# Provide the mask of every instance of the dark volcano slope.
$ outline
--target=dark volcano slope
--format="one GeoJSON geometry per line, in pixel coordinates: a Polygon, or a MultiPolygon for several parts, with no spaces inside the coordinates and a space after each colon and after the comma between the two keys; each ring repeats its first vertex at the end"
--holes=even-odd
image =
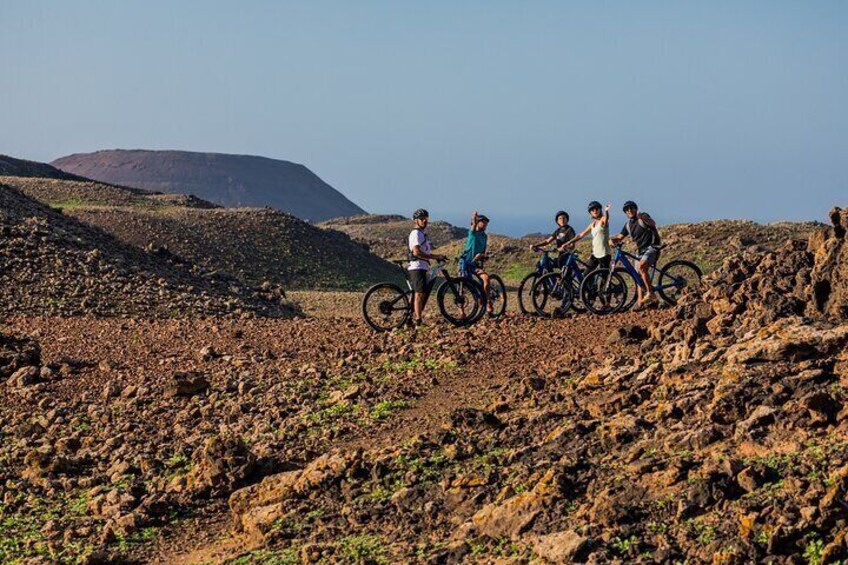
{"type": "Polygon", "coordinates": [[[73,180],[85,180],[75,175],[62,171],[50,165],[43,163],[14,158],[9,156],[0,154],[0,176],[34,177],[73,180]]]}
{"type": "Polygon", "coordinates": [[[76,182],[5,177],[0,180],[65,213],[108,232],[124,242],[145,249],[163,248],[211,271],[227,273],[250,285],[277,284],[289,289],[359,289],[379,281],[400,279],[400,269],[369,252],[364,245],[339,232],[320,229],[289,214],[268,208],[257,209],[249,208],[225,209],[196,198],[179,195],[161,195],[94,182],[76,182]]]}
{"type": "Polygon", "coordinates": [[[108,150],[93,153],[69,155],[56,160],[51,164],[66,172],[80,175],[103,182],[168,193],[191,194],[227,207],[273,207],[310,221],[320,221],[335,217],[364,213],[362,209],[301,164],[255,156],[176,151],[108,150]]]}
{"type": "Polygon", "coordinates": [[[169,253],[148,253],[120,242],[110,235],[37,202],[11,186],[0,184],[0,313],[7,315],[153,316],[158,317],[221,315],[252,315],[289,316],[292,310],[269,293],[263,296],[234,284],[234,279],[205,273],[199,268],[169,253]]]}

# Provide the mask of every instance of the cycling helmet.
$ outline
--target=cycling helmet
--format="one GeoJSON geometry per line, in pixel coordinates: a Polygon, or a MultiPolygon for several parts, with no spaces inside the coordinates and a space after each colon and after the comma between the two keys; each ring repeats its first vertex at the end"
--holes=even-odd
{"type": "Polygon", "coordinates": [[[569,220],[570,218],[568,213],[562,210],[561,210],[557,212],[555,216],[555,222],[561,216],[565,216],[566,220],[569,220]]]}
{"type": "Polygon", "coordinates": [[[638,207],[636,203],[628,200],[624,203],[623,207],[623,211],[625,211],[629,208],[634,208],[638,209],[638,207]]]}
{"type": "Polygon", "coordinates": [[[422,209],[417,209],[413,214],[413,219],[421,219],[429,217],[429,213],[426,209],[420,208],[422,209]]]}
{"type": "Polygon", "coordinates": [[[484,215],[480,214],[482,215],[478,215],[477,221],[479,222],[482,221],[488,222],[490,221],[488,217],[484,215]]]}
{"type": "Polygon", "coordinates": [[[588,206],[587,211],[591,212],[594,209],[602,209],[602,206],[600,202],[596,201],[591,201],[588,206]]]}

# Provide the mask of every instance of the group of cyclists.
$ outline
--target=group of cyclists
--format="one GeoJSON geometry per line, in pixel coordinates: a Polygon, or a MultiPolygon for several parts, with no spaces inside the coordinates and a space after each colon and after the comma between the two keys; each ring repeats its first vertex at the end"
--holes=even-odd
{"type": "MultiPolygon", "coordinates": [[[[656,223],[649,214],[639,211],[637,204],[632,201],[625,202],[622,209],[628,220],[618,234],[610,236],[610,205],[603,206],[597,201],[591,201],[587,209],[591,221],[585,229],[578,233],[569,225],[570,219],[568,212],[560,210],[555,215],[556,228],[548,238],[531,245],[531,250],[536,251],[545,246],[553,244],[559,253],[555,263],[561,267],[578,242],[588,236],[592,237],[592,253],[587,262],[588,269],[610,268],[612,256],[612,247],[620,244],[628,237],[633,240],[637,248],[638,263],[636,267],[645,285],[637,285],[638,298],[634,310],[642,310],[657,306],[659,302],[650,279],[650,270],[658,261],[661,250],[661,242],[656,223]]],[[[423,312],[430,290],[427,274],[430,268],[430,261],[446,261],[447,257],[433,252],[432,245],[426,230],[429,223],[429,213],[424,209],[417,209],[413,215],[414,227],[408,237],[408,279],[413,293],[412,314],[412,324],[420,325],[423,321],[423,312]]],[[[487,258],[488,238],[486,231],[490,221],[488,217],[474,211],[464,249],[460,259],[464,268],[480,277],[484,291],[488,293],[489,277],[483,267],[483,262],[487,258]]],[[[487,310],[491,313],[492,304],[487,304],[487,310]]]]}

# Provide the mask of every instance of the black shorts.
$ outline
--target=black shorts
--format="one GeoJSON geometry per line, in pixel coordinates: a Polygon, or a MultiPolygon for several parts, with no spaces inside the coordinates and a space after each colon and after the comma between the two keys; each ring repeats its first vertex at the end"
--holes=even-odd
{"type": "Polygon", "coordinates": [[[413,292],[420,293],[424,293],[429,292],[429,286],[427,280],[427,270],[418,269],[414,270],[407,270],[408,279],[413,292]]]}
{"type": "Polygon", "coordinates": [[[602,258],[597,258],[592,254],[587,261],[587,271],[591,271],[597,268],[604,268],[609,269],[611,261],[611,257],[607,256],[602,258]]]}

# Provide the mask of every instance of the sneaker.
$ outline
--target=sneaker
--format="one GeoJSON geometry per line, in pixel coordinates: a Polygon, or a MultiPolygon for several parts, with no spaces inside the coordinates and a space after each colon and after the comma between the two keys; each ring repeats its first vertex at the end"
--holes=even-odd
{"type": "Polygon", "coordinates": [[[647,297],[642,301],[637,303],[633,310],[636,312],[640,312],[656,306],[658,305],[658,299],[653,295],[647,297]]]}

